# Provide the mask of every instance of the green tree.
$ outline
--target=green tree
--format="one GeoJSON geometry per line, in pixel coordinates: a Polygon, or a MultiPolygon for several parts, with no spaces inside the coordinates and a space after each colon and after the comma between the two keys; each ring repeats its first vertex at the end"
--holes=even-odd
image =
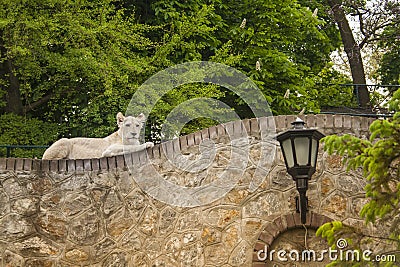
{"type": "MultiPolygon", "coordinates": [[[[134,92],[145,80],[158,71],[178,63],[200,60],[220,62],[238,68],[257,83],[270,103],[274,114],[296,113],[304,108],[305,112],[317,112],[328,98],[351,99],[345,96],[349,92],[334,94],[316,85],[339,76],[330,74],[329,54],[340,45],[338,32],[324,16],[315,15],[308,6],[302,5],[304,1],[227,1],[211,0],[170,1],[162,0],[142,1],[123,0],[79,1],[21,1],[1,0],[0,15],[0,114],[18,114],[27,120],[34,119],[60,124],[59,136],[104,136],[115,129],[115,113],[125,110],[134,92]],[[245,18],[247,23],[241,25],[245,18]]],[[[169,111],[186,100],[198,97],[218,98],[231,105],[242,118],[253,116],[242,100],[226,89],[213,86],[187,85],[170,91],[155,107],[149,119],[150,128],[159,128],[169,111]]],[[[206,127],[215,122],[199,119],[192,122],[183,132],[206,127]]],[[[191,112],[197,111],[195,106],[191,112]]]]}
{"type": "Polygon", "coordinates": [[[124,17],[123,10],[115,7],[113,0],[94,1],[15,1],[1,0],[0,13],[0,111],[4,114],[11,113],[26,117],[59,123],[72,135],[100,136],[110,132],[114,128],[116,111],[124,110],[133,91],[153,70],[146,55],[147,51],[153,44],[144,34],[152,28],[137,23],[132,19],[124,17]]]}
{"type": "MultiPolygon", "coordinates": [[[[28,119],[28,118],[11,113],[0,115],[0,144],[15,145],[36,145],[45,146],[57,138],[62,129],[58,124],[45,122],[35,118],[28,119]]],[[[12,156],[17,157],[39,157],[44,151],[44,149],[38,149],[24,150],[16,148],[12,150],[12,156]]],[[[6,148],[0,148],[0,157],[6,157],[6,148]]]]}
{"type": "MultiPolygon", "coordinates": [[[[347,134],[340,136],[332,135],[324,138],[324,148],[330,154],[335,153],[342,156],[347,165],[348,170],[354,170],[362,168],[364,176],[367,182],[365,189],[366,195],[368,202],[362,209],[360,215],[367,223],[373,223],[376,227],[390,226],[388,236],[382,230],[382,235],[377,237],[369,236],[353,228],[347,227],[338,222],[328,223],[320,227],[317,234],[327,238],[328,242],[333,245],[337,239],[343,237],[349,239],[355,248],[359,249],[363,244],[378,240],[381,242],[385,241],[392,245],[399,250],[400,248],[400,220],[399,216],[400,210],[400,120],[400,90],[397,90],[389,103],[389,108],[394,114],[392,119],[374,121],[370,127],[371,136],[368,140],[355,137],[347,134]]],[[[374,253],[384,253],[388,251],[374,251],[374,253]]],[[[374,264],[366,262],[364,266],[368,264],[374,264]]],[[[343,266],[344,262],[339,265],[343,266]]]]}
{"type": "MultiPolygon", "coordinates": [[[[145,22],[160,26],[164,32],[152,37],[164,44],[157,49],[158,58],[163,66],[194,60],[210,60],[224,63],[241,70],[255,81],[271,103],[271,107],[275,114],[285,114],[298,112],[304,108],[308,112],[318,112],[320,107],[318,100],[318,94],[325,94],[314,87],[316,82],[320,82],[322,76],[318,77],[320,72],[329,67],[330,53],[340,45],[339,33],[331,24],[327,24],[328,19],[315,16],[309,8],[301,5],[295,1],[206,1],[198,0],[184,1],[171,1],[160,0],[147,2],[138,1],[137,5],[139,10],[146,10],[146,16],[139,17],[145,22]],[[258,61],[261,68],[256,67],[258,61]],[[289,96],[284,94],[289,90],[289,96]]],[[[233,106],[242,117],[252,117],[248,110],[231,92],[222,90],[224,94],[223,100],[233,106]]]]}
{"type": "MultiPolygon", "coordinates": [[[[398,24],[400,21],[400,3],[392,2],[394,3],[388,3],[386,7],[390,12],[392,19],[395,23],[387,26],[384,30],[380,39],[377,46],[384,50],[385,52],[381,59],[380,66],[378,71],[381,80],[383,84],[397,85],[400,84],[400,51],[399,40],[400,30],[398,24]]],[[[393,94],[392,90],[389,95],[393,94]]]]}
{"type": "MultiPolygon", "coordinates": [[[[400,17],[400,11],[399,7],[400,3],[396,0],[367,1],[351,0],[315,0],[302,2],[310,2],[314,5],[319,5],[319,9],[330,17],[337,25],[340,32],[343,48],[346,54],[350,72],[352,79],[352,83],[362,85],[367,83],[367,76],[374,76],[384,84],[398,84],[398,77],[396,80],[396,67],[398,64],[398,58],[396,55],[396,41],[398,41],[398,25],[400,17]],[[373,53],[378,53],[382,59],[378,68],[379,77],[373,73],[368,73],[364,64],[368,56],[373,53]]],[[[359,86],[357,91],[360,106],[369,109],[380,103],[374,103],[375,96],[370,95],[366,86],[359,86]]],[[[393,91],[384,94],[391,96],[393,91]]]]}

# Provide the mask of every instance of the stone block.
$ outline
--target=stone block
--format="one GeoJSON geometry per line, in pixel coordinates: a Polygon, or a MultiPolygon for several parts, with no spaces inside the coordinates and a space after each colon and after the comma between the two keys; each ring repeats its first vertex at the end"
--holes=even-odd
{"type": "Polygon", "coordinates": [[[297,118],[298,116],[299,118],[304,120],[304,119],[300,117],[302,116],[291,115],[287,115],[285,116],[286,118],[286,129],[288,129],[292,128],[292,124],[291,123],[295,121],[297,118]]]}
{"type": "Polygon", "coordinates": [[[272,222],[275,223],[280,231],[281,232],[285,231],[287,229],[287,225],[286,218],[280,216],[278,217],[272,222]]]}
{"type": "MultiPolygon", "coordinates": [[[[69,225],[68,238],[73,242],[80,245],[93,245],[103,239],[104,235],[102,220],[101,220],[97,211],[93,207],[92,209],[87,210],[82,214],[76,217],[71,221],[69,225]]],[[[99,251],[100,247],[101,247],[101,243],[97,245],[98,249],[95,251],[99,251]]],[[[96,253],[96,257],[98,257],[97,252],[96,253]]]]}
{"type": "Polygon", "coordinates": [[[0,219],[0,240],[7,241],[11,244],[22,238],[27,237],[34,233],[35,231],[34,225],[23,216],[15,213],[10,213],[1,218],[0,219]]]}
{"type": "Polygon", "coordinates": [[[316,117],[316,127],[320,129],[326,128],[325,127],[325,121],[326,115],[324,114],[319,114],[315,115],[316,117]]]}
{"type": "Polygon", "coordinates": [[[257,118],[251,118],[250,121],[250,133],[253,134],[258,134],[260,131],[259,123],[257,118]]]}
{"type": "Polygon", "coordinates": [[[378,119],[374,118],[363,118],[362,127],[362,129],[369,130],[369,126],[376,120],[378,119]]]}
{"type": "Polygon", "coordinates": [[[286,222],[287,224],[287,228],[290,229],[296,227],[296,224],[294,219],[293,214],[290,213],[290,214],[285,215],[286,222]]]}
{"type": "Polygon", "coordinates": [[[226,135],[227,133],[225,126],[225,125],[220,124],[216,126],[217,136],[218,137],[220,137],[226,135]]]}
{"type": "MultiPolygon", "coordinates": [[[[140,167],[141,166],[142,166],[149,163],[149,157],[147,151],[148,150],[142,150],[135,153],[139,156],[140,167]]],[[[169,143],[168,148],[169,151],[172,151],[168,153],[172,153],[168,155],[172,156],[173,152],[172,147],[172,143],[171,142],[167,142],[169,143]]]]}
{"type": "Polygon", "coordinates": [[[180,154],[181,152],[180,143],[178,138],[175,138],[171,140],[172,144],[173,153],[176,154],[180,154]]]}
{"type": "Polygon", "coordinates": [[[346,129],[351,129],[352,125],[351,118],[351,116],[343,116],[343,127],[346,129]]]}
{"type": "Polygon", "coordinates": [[[85,172],[93,171],[92,170],[92,168],[91,163],[92,163],[90,159],[84,159],[83,162],[83,168],[85,172]]]}
{"type": "Polygon", "coordinates": [[[200,131],[202,140],[210,139],[209,128],[205,128],[207,129],[204,129],[200,131]]]}
{"type": "Polygon", "coordinates": [[[126,164],[124,155],[117,155],[116,158],[116,163],[117,169],[123,170],[126,166],[126,164]]]}
{"type": "Polygon", "coordinates": [[[332,114],[326,114],[325,117],[325,128],[333,128],[334,126],[334,119],[332,114]]]}
{"type": "Polygon", "coordinates": [[[202,139],[201,132],[197,131],[199,132],[195,132],[194,135],[194,144],[199,145],[201,143],[202,139]]]}
{"type": "Polygon", "coordinates": [[[286,121],[286,116],[280,115],[278,116],[273,117],[275,118],[275,123],[277,131],[277,132],[281,132],[286,130],[287,128],[288,130],[287,119],[286,121]]]}
{"type": "Polygon", "coordinates": [[[195,144],[194,134],[190,134],[186,136],[187,140],[187,143],[188,147],[194,146],[195,144]]]}
{"type": "Polygon", "coordinates": [[[249,135],[251,134],[250,119],[245,119],[242,121],[243,125],[244,129],[243,129],[246,134],[249,135]]]}
{"type": "MultiPolygon", "coordinates": [[[[30,171],[32,168],[32,159],[24,159],[24,161],[23,170],[28,171],[30,171]]],[[[1,158],[0,160],[0,165],[1,163],[1,158]]],[[[1,165],[0,168],[1,170],[1,165]]]]}
{"type": "Polygon", "coordinates": [[[300,213],[296,212],[292,214],[294,215],[293,216],[295,223],[295,225],[298,226],[302,225],[301,221],[301,217],[300,213]]]}
{"type": "Polygon", "coordinates": [[[234,139],[234,122],[226,122],[228,123],[224,123],[223,125],[226,131],[230,138],[230,139],[234,139]]]}
{"type": "Polygon", "coordinates": [[[171,158],[173,156],[174,152],[173,145],[171,141],[167,141],[162,143],[161,142],[161,146],[163,150],[164,155],[168,158],[171,158]]]}
{"type": "Polygon", "coordinates": [[[20,158],[18,158],[17,160],[16,158],[15,166],[15,170],[18,171],[23,170],[23,163],[24,159],[20,158]]]}
{"type": "Polygon", "coordinates": [[[334,127],[338,129],[338,130],[343,127],[343,116],[341,115],[333,115],[333,121],[334,127]]]}
{"type": "Polygon", "coordinates": [[[35,171],[36,171],[40,172],[41,170],[41,160],[33,159],[32,162],[32,169],[30,170],[35,171]]]}
{"type": "Polygon", "coordinates": [[[363,118],[362,117],[358,117],[354,116],[352,118],[352,130],[355,135],[356,136],[360,137],[362,132],[363,132],[363,129],[361,127],[361,122],[363,118]]]}
{"type": "Polygon", "coordinates": [[[7,163],[6,158],[0,158],[0,170],[6,170],[7,163]]]}
{"type": "Polygon", "coordinates": [[[84,171],[84,163],[82,159],[76,159],[75,162],[75,171],[78,173],[83,173],[84,171]]]}
{"type": "Polygon", "coordinates": [[[45,213],[39,213],[35,220],[35,225],[39,232],[52,240],[61,242],[65,240],[67,236],[67,221],[61,213],[52,211],[48,211],[45,213]]]}
{"type": "Polygon", "coordinates": [[[346,215],[347,207],[347,198],[346,198],[340,194],[336,193],[332,193],[334,194],[329,195],[321,205],[322,209],[329,214],[335,215],[336,218],[342,218],[346,215]]]}
{"type": "Polygon", "coordinates": [[[275,124],[274,126],[275,120],[274,121],[272,117],[262,117],[264,118],[259,118],[258,120],[260,133],[267,133],[272,131],[275,132],[275,124]]]}
{"type": "Polygon", "coordinates": [[[244,126],[241,120],[239,120],[234,122],[233,123],[233,135],[235,139],[238,138],[242,137],[240,136],[245,136],[244,131],[244,126]]]}
{"type": "Polygon", "coordinates": [[[66,172],[67,170],[67,160],[63,159],[59,160],[58,159],[59,171],[62,172],[66,172]]]}
{"type": "MultiPolygon", "coordinates": [[[[161,153],[160,148],[161,150],[161,146],[160,144],[156,144],[152,149],[151,147],[153,157],[154,159],[158,159],[161,158],[161,153]]],[[[179,138],[179,142],[182,149],[182,145],[184,145],[184,144],[181,140],[181,138],[179,138]]],[[[187,146],[187,143],[186,144],[187,146]]]]}
{"type": "Polygon", "coordinates": [[[91,168],[93,171],[97,171],[101,169],[100,166],[100,160],[98,159],[90,159],[91,163],[90,166],[91,164],[91,168]]]}
{"type": "Polygon", "coordinates": [[[264,250],[266,245],[268,244],[264,242],[259,241],[261,240],[259,239],[256,243],[254,247],[254,249],[255,251],[264,250]]]}
{"type": "MultiPolygon", "coordinates": [[[[139,154],[136,152],[135,152],[131,154],[132,160],[132,165],[133,163],[132,167],[135,168],[139,166],[140,166],[140,161],[139,154]]],[[[161,150],[161,146],[157,147],[161,150]]]]}
{"type": "Polygon", "coordinates": [[[108,159],[105,157],[99,159],[100,167],[101,170],[108,170],[108,159]]]}
{"type": "Polygon", "coordinates": [[[41,237],[37,236],[34,236],[27,239],[14,243],[14,247],[17,252],[24,257],[28,258],[33,257],[31,258],[38,257],[49,257],[59,255],[61,252],[60,248],[53,243],[41,237]]]}
{"type": "Polygon", "coordinates": [[[307,114],[309,115],[305,115],[305,119],[304,120],[306,124],[307,127],[310,128],[315,128],[316,126],[316,119],[314,114],[307,114]]]}
{"type": "Polygon", "coordinates": [[[59,170],[59,165],[58,167],[59,161],[57,160],[51,160],[50,163],[50,171],[53,172],[58,172],[59,170]]]}
{"type": "Polygon", "coordinates": [[[112,170],[115,169],[116,169],[116,158],[114,157],[110,157],[106,158],[107,160],[108,165],[108,169],[112,170]]]}
{"type": "Polygon", "coordinates": [[[83,249],[77,248],[72,248],[74,249],[70,249],[65,252],[65,259],[71,262],[76,263],[83,263],[88,261],[90,256],[88,252],[83,249]]]}
{"type": "Polygon", "coordinates": [[[75,160],[69,159],[67,161],[67,171],[70,172],[75,172],[76,167],[75,166],[75,162],[76,164],[75,160]]]}
{"type": "Polygon", "coordinates": [[[41,170],[45,172],[49,172],[50,170],[50,160],[42,160],[41,165],[41,170]]]}
{"type": "Polygon", "coordinates": [[[270,245],[271,245],[275,238],[275,236],[268,232],[263,231],[263,233],[262,231],[259,237],[259,240],[262,240],[265,244],[270,245]]]}
{"type": "Polygon", "coordinates": [[[188,146],[187,137],[186,135],[184,136],[180,136],[179,139],[180,148],[181,150],[185,150],[188,146]]]}
{"type": "Polygon", "coordinates": [[[209,133],[210,139],[214,139],[218,137],[217,128],[216,126],[213,126],[208,129],[209,133]]]}

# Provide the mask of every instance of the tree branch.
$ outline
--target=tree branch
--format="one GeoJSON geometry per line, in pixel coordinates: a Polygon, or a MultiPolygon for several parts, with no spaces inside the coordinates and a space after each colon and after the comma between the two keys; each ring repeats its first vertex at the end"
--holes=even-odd
{"type": "Polygon", "coordinates": [[[33,110],[37,107],[45,103],[51,99],[54,95],[55,94],[50,94],[46,95],[40,99],[32,103],[29,103],[23,107],[23,112],[26,113],[33,110]]]}

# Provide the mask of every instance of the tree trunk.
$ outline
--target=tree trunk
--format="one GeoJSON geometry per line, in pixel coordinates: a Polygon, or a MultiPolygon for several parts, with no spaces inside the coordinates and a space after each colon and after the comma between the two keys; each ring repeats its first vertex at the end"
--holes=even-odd
{"type": "Polygon", "coordinates": [[[4,113],[14,113],[19,115],[23,115],[23,104],[21,99],[20,90],[20,84],[17,78],[14,73],[14,68],[11,60],[6,57],[7,50],[4,46],[3,33],[4,32],[0,31],[0,51],[1,55],[0,58],[5,60],[0,63],[0,79],[6,83],[0,85],[0,87],[5,93],[3,97],[6,103],[5,107],[1,108],[4,113]]]}
{"type": "Polygon", "coordinates": [[[355,92],[358,100],[359,106],[366,109],[370,109],[370,99],[368,89],[367,90],[364,68],[359,45],[357,44],[355,40],[347,19],[345,13],[342,8],[342,0],[328,0],[329,6],[330,6],[334,16],[334,19],[338,26],[346,54],[348,58],[352,75],[353,83],[357,85],[355,89],[355,92]]]}

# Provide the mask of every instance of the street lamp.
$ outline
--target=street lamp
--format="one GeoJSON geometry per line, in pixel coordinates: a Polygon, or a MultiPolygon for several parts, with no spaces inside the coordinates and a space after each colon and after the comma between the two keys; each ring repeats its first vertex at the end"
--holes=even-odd
{"type": "Polygon", "coordinates": [[[306,224],[307,201],[306,192],[308,188],[308,181],[315,172],[319,144],[319,140],[325,136],[317,130],[304,128],[305,122],[298,117],[293,123],[292,121],[293,128],[285,132],[281,133],[277,136],[277,139],[280,143],[286,167],[288,172],[296,183],[296,187],[299,193],[300,197],[296,197],[296,206],[297,212],[300,212],[301,218],[301,224],[306,224]]]}

